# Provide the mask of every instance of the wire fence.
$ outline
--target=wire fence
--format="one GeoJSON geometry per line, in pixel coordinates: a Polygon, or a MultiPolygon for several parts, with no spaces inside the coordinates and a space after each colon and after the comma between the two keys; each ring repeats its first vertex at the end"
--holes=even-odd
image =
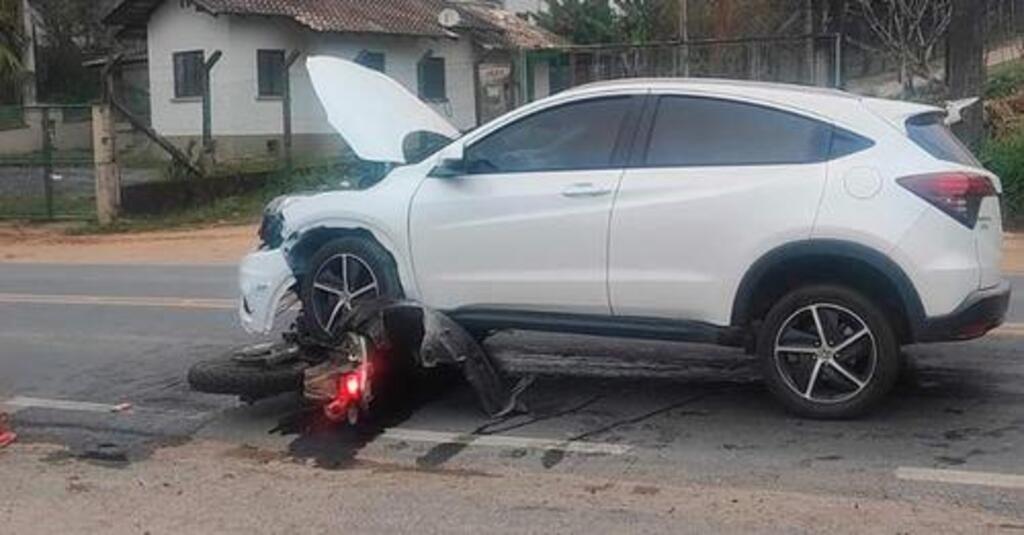
{"type": "Polygon", "coordinates": [[[528,73],[536,73],[538,64],[548,64],[548,84],[535,78],[527,82],[529,100],[587,83],[614,79],[648,77],[707,77],[779,82],[836,87],[842,85],[842,39],[835,34],[791,37],[775,37],[652,43],[642,44],[572,46],[557,50],[534,52],[528,55],[528,73]]]}
{"type": "Polygon", "coordinates": [[[91,106],[83,105],[41,105],[0,107],[0,218],[21,219],[90,218],[94,214],[95,194],[94,188],[91,119],[91,106]]]}

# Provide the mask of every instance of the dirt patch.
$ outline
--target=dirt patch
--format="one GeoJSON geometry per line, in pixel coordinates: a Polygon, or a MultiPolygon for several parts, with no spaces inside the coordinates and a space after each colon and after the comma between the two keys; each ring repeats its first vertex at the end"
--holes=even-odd
{"type": "Polygon", "coordinates": [[[1007,273],[1024,274],[1024,234],[1010,233],[1005,235],[1004,248],[1005,255],[1003,264],[1003,268],[1007,273]]]}
{"type": "Polygon", "coordinates": [[[336,472],[324,471],[291,462],[227,453],[238,447],[222,443],[198,442],[163,450],[126,470],[113,471],[82,462],[54,465],[39,461],[58,449],[48,445],[18,445],[0,455],[0,473],[4,473],[4,485],[0,486],[0,522],[9,533],[229,533],[332,532],[342,525],[348,533],[519,533],[557,526],[559,532],[734,533],[786,532],[877,533],[979,533],[1020,525],[1020,519],[945,500],[938,491],[907,499],[892,495],[890,489],[875,497],[787,491],[673,481],[626,481],[617,476],[615,485],[640,491],[591,493],[587,488],[611,485],[607,478],[513,470],[496,477],[458,479],[416,470],[379,471],[372,467],[336,472]]]}
{"type": "Polygon", "coordinates": [[[66,234],[66,228],[58,226],[0,226],[0,262],[82,264],[156,264],[177,265],[234,264],[257,244],[256,226],[244,225],[125,234],[74,236],[66,234]]]}

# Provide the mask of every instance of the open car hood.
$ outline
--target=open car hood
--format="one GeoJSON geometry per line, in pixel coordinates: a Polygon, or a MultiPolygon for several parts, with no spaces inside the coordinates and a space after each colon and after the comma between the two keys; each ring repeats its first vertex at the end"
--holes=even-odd
{"type": "Polygon", "coordinates": [[[459,136],[459,131],[435,111],[395,80],[379,72],[337,57],[320,55],[308,57],[306,64],[313,87],[327,115],[327,120],[361,159],[402,164],[407,163],[405,145],[407,137],[414,133],[425,132],[453,139],[459,136]]]}

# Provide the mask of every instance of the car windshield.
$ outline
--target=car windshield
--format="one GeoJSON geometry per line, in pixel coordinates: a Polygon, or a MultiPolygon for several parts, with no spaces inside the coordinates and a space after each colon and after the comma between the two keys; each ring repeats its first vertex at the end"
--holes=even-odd
{"type": "Polygon", "coordinates": [[[962,144],[945,123],[945,116],[941,111],[913,116],[905,122],[908,135],[913,142],[938,159],[974,167],[982,166],[967,147],[962,144]]]}

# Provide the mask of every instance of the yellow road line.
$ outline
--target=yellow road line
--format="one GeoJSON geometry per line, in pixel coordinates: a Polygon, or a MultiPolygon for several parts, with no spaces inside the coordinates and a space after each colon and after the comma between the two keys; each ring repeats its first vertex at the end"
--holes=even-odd
{"type": "Polygon", "coordinates": [[[237,301],[226,299],[154,297],[116,296],[69,295],[55,295],[0,293],[0,303],[17,304],[87,305],[102,306],[124,306],[170,308],[232,310],[237,307],[237,301]]]}

